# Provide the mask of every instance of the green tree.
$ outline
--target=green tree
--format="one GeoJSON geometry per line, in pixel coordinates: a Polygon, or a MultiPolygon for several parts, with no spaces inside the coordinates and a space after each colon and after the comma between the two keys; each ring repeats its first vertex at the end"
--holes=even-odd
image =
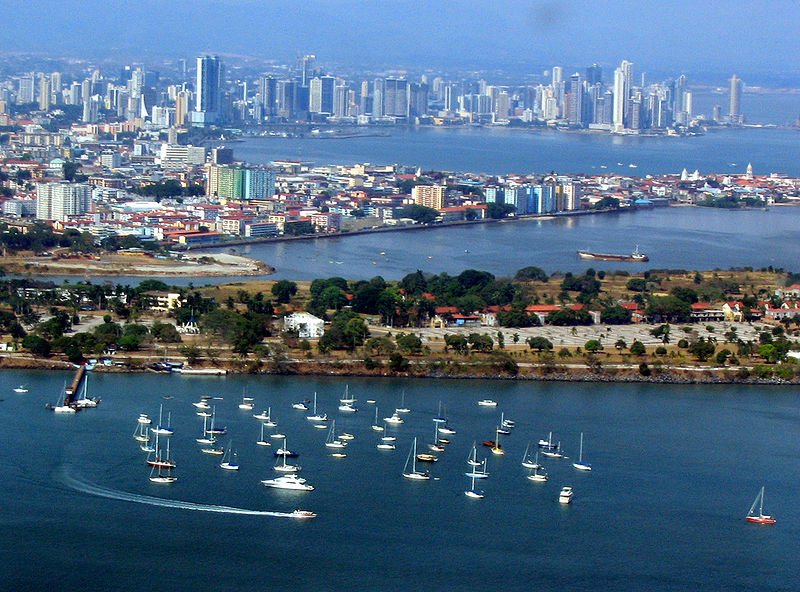
{"type": "Polygon", "coordinates": [[[281,280],[272,285],[271,292],[279,303],[288,303],[294,295],[296,295],[298,288],[296,283],[286,280],[281,280]]]}
{"type": "Polygon", "coordinates": [[[401,212],[401,217],[413,219],[415,221],[420,224],[429,224],[434,222],[439,215],[436,209],[416,204],[412,204],[403,208],[401,212]]]}
{"type": "Polygon", "coordinates": [[[397,336],[396,341],[397,346],[400,351],[401,352],[408,355],[419,355],[422,351],[422,340],[417,336],[410,333],[406,334],[402,333],[397,336]]]}
{"type": "Polygon", "coordinates": [[[399,352],[395,352],[390,355],[389,362],[389,367],[392,371],[397,372],[403,372],[407,371],[410,365],[409,361],[405,358],[399,352]]]}
{"type": "Polygon", "coordinates": [[[630,323],[632,315],[630,311],[623,307],[618,305],[608,306],[601,311],[601,322],[604,324],[618,325],[630,323]]]}
{"type": "Polygon", "coordinates": [[[634,355],[641,356],[646,354],[646,349],[643,343],[637,340],[634,340],[629,349],[630,353],[634,355]]]}
{"type": "Polygon", "coordinates": [[[714,343],[707,341],[702,337],[690,345],[687,350],[690,353],[695,356],[697,360],[702,362],[705,361],[715,353],[715,347],[714,343]]]}
{"type": "Polygon", "coordinates": [[[541,268],[534,266],[528,266],[517,271],[514,277],[514,281],[534,281],[547,282],[549,279],[548,275],[541,268]]]}
{"type": "Polygon", "coordinates": [[[502,204],[494,202],[487,204],[487,216],[492,219],[502,219],[507,217],[516,211],[516,207],[509,204],[502,204]]]}
{"type": "Polygon", "coordinates": [[[530,349],[539,352],[545,351],[549,351],[553,349],[553,345],[551,341],[546,338],[542,336],[535,336],[529,337],[526,341],[528,344],[530,349]]]}
{"type": "Polygon", "coordinates": [[[51,350],[51,344],[45,339],[36,335],[29,335],[24,337],[21,343],[23,348],[27,349],[32,355],[43,357],[49,357],[51,350]]]}
{"type": "Polygon", "coordinates": [[[585,351],[592,353],[595,353],[602,350],[603,346],[601,341],[592,339],[587,341],[584,346],[585,351]]]}
{"type": "Polygon", "coordinates": [[[455,334],[451,335],[445,335],[444,339],[445,341],[445,348],[453,349],[456,353],[463,354],[468,353],[469,344],[467,338],[459,334],[455,334]]]}

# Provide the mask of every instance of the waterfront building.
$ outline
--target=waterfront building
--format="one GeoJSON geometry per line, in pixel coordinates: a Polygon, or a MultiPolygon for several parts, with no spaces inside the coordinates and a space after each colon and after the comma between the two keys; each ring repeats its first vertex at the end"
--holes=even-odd
{"type": "Polygon", "coordinates": [[[439,210],[444,206],[444,187],[437,185],[417,185],[412,188],[412,199],[415,204],[439,210]]]}
{"type": "Polygon", "coordinates": [[[729,113],[728,111],[729,122],[733,125],[741,125],[743,122],[743,117],[741,111],[741,99],[743,84],[740,78],[734,73],[729,82],[729,113]]]}
{"type": "Polygon", "coordinates": [[[336,80],[334,76],[327,76],[316,77],[311,79],[309,89],[309,113],[327,116],[334,115],[334,93],[336,80]]]}

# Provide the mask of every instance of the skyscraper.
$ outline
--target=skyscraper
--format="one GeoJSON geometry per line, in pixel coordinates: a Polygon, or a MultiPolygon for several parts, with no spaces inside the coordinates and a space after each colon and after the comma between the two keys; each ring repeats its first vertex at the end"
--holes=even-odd
{"type": "Polygon", "coordinates": [[[221,86],[223,71],[222,62],[218,56],[199,56],[197,60],[197,68],[195,92],[195,110],[192,114],[192,124],[200,127],[218,122],[221,115],[221,86]]]}
{"type": "Polygon", "coordinates": [[[581,125],[583,122],[584,98],[583,84],[580,73],[575,73],[570,77],[569,90],[569,97],[567,117],[569,124],[574,125],[581,125]]]}
{"type": "Polygon", "coordinates": [[[731,124],[738,125],[742,123],[741,104],[741,97],[743,84],[740,78],[735,74],[730,78],[729,97],[729,119],[731,124]]]}
{"type": "Polygon", "coordinates": [[[310,79],[309,92],[309,112],[324,115],[332,115],[334,111],[334,97],[335,77],[331,76],[322,76],[310,79]]]}

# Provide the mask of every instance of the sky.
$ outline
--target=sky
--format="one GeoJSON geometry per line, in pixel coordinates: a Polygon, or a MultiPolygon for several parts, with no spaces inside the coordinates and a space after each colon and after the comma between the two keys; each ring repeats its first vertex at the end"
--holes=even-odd
{"type": "Polygon", "coordinates": [[[0,29],[0,52],[34,52],[57,56],[131,58],[138,56],[190,57],[206,52],[288,60],[301,53],[316,53],[319,62],[351,64],[445,68],[510,68],[516,64],[611,65],[628,58],[643,70],[799,74],[800,37],[794,29],[800,21],[800,2],[792,0],[293,0],[3,0],[3,23],[0,29]]]}

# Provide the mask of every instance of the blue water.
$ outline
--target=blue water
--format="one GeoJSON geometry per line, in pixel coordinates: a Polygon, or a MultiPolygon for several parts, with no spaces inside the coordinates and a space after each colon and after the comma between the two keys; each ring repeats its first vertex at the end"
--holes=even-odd
{"type": "Polygon", "coordinates": [[[526,266],[538,266],[548,271],[583,271],[589,266],[604,270],[687,269],[710,270],[749,266],[757,268],[771,266],[797,271],[800,252],[797,230],[800,226],[800,207],[776,207],[769,210],[734,211],[689,207],[674,207],[623,213],[469,226],[291,242],[263,244],[237,248],[237,252],[265,261],[276,268],[276,277],[294,279],[340,276],[363,280],[380,274],[387,279],[398,279],[418,269],[432,273],[457,273],[469,268],[488,270],[499,276],[509,275],[526,266]],[[589,262],[577,258],[576,251],[582,249],[604,252],[630,253],[637,244],[650,258],[649,263],[589,262]]]}
{"type": "Polygon", "coordinates": [[[399,404],[401,389],[412,412],[398,430],[398,451],[379,453],[369,405],[353,417],[337,416],[337,427],[355,434],[345,460],[329,458],[323,445],[325,431],[313,429],[291,403],[318,390],[320,409],[332,414],[346,383],[338,378],[268,377],[187,378],[150,375],[92,375],[90,391],[104,400],[99,408],[70,417],[52,415],[42,405],[56,398],[66,374],[7,371],[2,373],[0,420],[6,428],[0,467],[5,475],[0,516],[0,580],[6,590],[74,589],[269,590],[438,590],[485,589],[704,591],[797,590],[795,565],[800,513],[795,484],[800,461],[800,398],[794,389],[777,387],[547,384],[506,382],[351,379],[350,392],[360,399],[376,398],[383,417],[399,404]],[[273,475],[271,450],[256,446],[259,423],[236,406],[245,387],[259,410],[269,405],[315,492],[298,494],[265,489],[258,481],[273,475]],[[172,486],[152,486],[142,455],[131,437],[139,412],[157,414],[160,402],[171,411],[179,481],[172,486]],[[190,403],[203,393],[217,396],[218,424],[227,425],[243,467],[238,473],[223,472],[194,442],[203,426],[190,403]],[[400,475],[413,436],[428,443],[440,399],[458,433],[431,472],[439,480],[410,483],[400,475]],[[586,434],[585,456],[596,469],[590,474],[576,472],[568,460],[544,462],[552,479],[543,485],[531,483],[519,463],[528,440],[536,441],[552,430],[570,455],[575,455],[581,430],[586,434]],[[504,441],[507,456],[490,458],[485,501],[466,499],[465,461],[473,441],[492,437],[501,410],[518,425],[504,441]],[[206,513],[125,501],[132,494],[257,510],[290,511],[298,505],[320,514],[308,523],[281,518],[206,513]],[[742,519],[762,483],[767,487],[767,510],[780,520],[774,528],[750,526],[742,519]],[[570,508],[556,502],[561,485],[573,485],[577,494],[570,508]],[[117,492],[120,499],[106,499],[86,492],[96,485],[117,492]],[[500,402],[497,410],[479,408],[475,401],[490,396],[500,402]],[[9,389],[24,381],[31,392],[20,396],[9,389]]]}
{"type": "Polygon", "coordinates": [[[362,137],[342,139],[251,138],[232,145],[237,160],[267,164],[276,159],[308,160],[320,165],[367,162],[375,164],[398,164],[440,170],[481,172],[491,174],[527,173],[598,174],[611,172],[632,175],[679,173],[685,168],[690,171],[698,169],[703,173],[743,173],[750,161],[757,175],[776,171],[800,177],[800,131],[793,129],[751,129],[719,130],[695,137],[652,137],[616,136],[605,133],[572,133],[549,130],[526,131],[517,129],[460,127],[456,128],[392,128],[390,137],[362,137]]]}

